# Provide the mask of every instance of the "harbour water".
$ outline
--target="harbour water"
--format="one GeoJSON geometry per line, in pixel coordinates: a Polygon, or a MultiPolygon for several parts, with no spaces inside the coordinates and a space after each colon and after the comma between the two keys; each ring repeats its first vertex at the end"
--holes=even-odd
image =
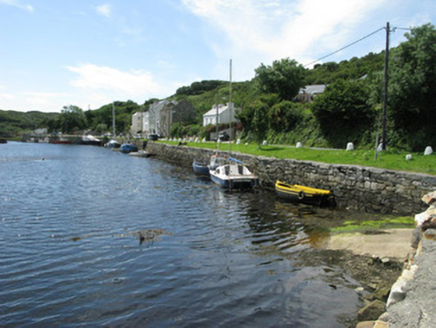
{"type": "Polygon", "coordinates": [[[0,326],[22,327],[85,326],[134,327],[345,327],[347,318],[354,318],[361,303],[355,290],[359,285],[340,268],[312,258],[322,231],[317,224],[327,219],[324,211],[321,217],[318,210],[281,202],[274,194],[262,191],[242,193],[225,192],[208,181],[199,179],[189,170],[151,158],[137,158],[98,147],[23,143],[10,142],[0,147],[0,326]]]}

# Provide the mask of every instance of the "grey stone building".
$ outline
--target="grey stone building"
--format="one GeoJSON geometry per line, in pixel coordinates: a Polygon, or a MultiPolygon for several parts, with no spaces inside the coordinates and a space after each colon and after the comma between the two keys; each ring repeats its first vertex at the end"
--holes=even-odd
{"type": "Polygon", "coordinates": [[[196,112],[194,106],[186,100],[184,99],[180,101],[172,101],[164,100],[151,104],[148,113],[148,117],[144,116],[144,132],[149,133],[155,133],[164,136],[169,136],[170,130],[173,123],[191,123],[195,120],[196,112]]]}

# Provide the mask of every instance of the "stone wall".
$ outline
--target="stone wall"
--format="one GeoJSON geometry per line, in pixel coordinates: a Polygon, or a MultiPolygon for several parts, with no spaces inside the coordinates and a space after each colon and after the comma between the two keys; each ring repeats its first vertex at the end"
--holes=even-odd
{"type": "MultiPolygon", "coordinates": [[[[325,189],[333,190],[337,206],[341,208],[372,213],[389,213],[401,215],[409,215],[425,210],[425,205],[421,199],[425,194],[436,189],[436,176],[351,165],[326,164],[317,162],[301,161],[290,159],[280,159],[236,153],[231,155],[244,162],[250,169],[258,175],[264,188],[273,190],[275,181],[279,180],[325,189]]],[[[155,154],[158,158],[187,167],[191,167],[193,159],[208,161],[214,150],[205,149],[182,146],[173,146],[161,143],[149,142],[147,148],[149,152],[155,154]]]]}

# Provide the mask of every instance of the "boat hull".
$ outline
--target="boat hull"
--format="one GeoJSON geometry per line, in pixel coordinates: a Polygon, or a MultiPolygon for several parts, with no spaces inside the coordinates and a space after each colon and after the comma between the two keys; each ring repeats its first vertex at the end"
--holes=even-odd
{"type": "Polygon", "coordinates": [[[215,170],[210,170],[210,176],[213,182],[219,185],[223,188],[228,189],[251,189],[259,186],[259,181],[258,177],[250,172],[245,166],[238,164],[225,164],[227,165],[220,166],[215,170]]]}
{"type": "Polygon", "coordinates": [[[209,170],[207,163],[194,160],[192,166],[193,166],[193,170],[195,174],[203,176],[208,176],[210,175],[209,170]]]}
{"type": "Polygon", "coordinates": [[[130,151],[129,156],[137,157],[140,157],[147,158],[152,156],[152,154],[143,150],[140,150],[136,152],[131,152],[130,151]]]}
{"type": "Polygon", "coordinates": [[[79,145],[83,145],[96,146],[100,146],[102,145],[101,141],[93,140],[82,140],[78,142],[79,145]]]}
{"type": "Polygon", "coordinates": [[[318,206],[331,204],[333,195],[331,191],[327,190],[314,188],[298,185],[292,185],[277,181],[275,187],[276,193],[280,198],[288,200],[293,202],[306,204],[309,205],[316,205],[318,206]]]}
{"type": "Polygon", "coordinates": [[[130,144],[122,144],[120,148],[119,147],[120,152],[125,153],[138,152],[138,147],[136,145],[130,144]]]}
{"type": "Polygon", "coordinates": [[[225,189],[234,189],[239,190],[252,189],[258,186],[259,184],[259,180],[255,178],[248,178],[234,179],[230,178],[226,179],[227,178],[221,178],[211,174],[210,176],[212,181],[216,184],[220,186],[225,189]]]}
{"type": "Polygon", "coordinates": [[[68,140],[53,140],[48,143],[52,144],[72,144],[72,142],[68,140]]]}
{"type": "Polygon", "coordinates": [[[115,140],[110,140],[106,145],[107,148],[113,149],[117,149],[121,147],[121,144],[119,143],[115,140]]]}

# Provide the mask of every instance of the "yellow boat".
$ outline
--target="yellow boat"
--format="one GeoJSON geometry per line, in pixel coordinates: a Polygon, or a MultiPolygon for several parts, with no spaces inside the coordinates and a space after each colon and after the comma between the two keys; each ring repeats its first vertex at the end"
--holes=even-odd
{"type": "Polygon", "coordinates": [[[291,201],[296,202],[313,205],[326,205],[331,203],[332,198],[333,194],[331,190],[327,190],[314,188],[295,184],[293,185],[277,180],[275,186],[276,191],[278,196],[291,201]]]}

